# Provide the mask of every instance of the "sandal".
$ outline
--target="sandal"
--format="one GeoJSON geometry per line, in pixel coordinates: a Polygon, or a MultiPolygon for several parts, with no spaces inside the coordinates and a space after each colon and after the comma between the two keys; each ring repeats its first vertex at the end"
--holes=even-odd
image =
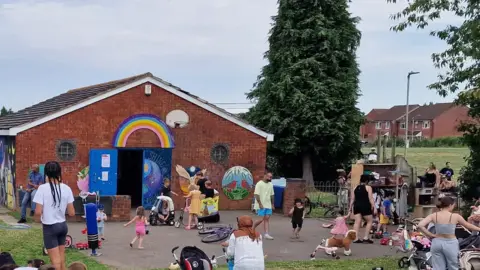
{"type": "Polygon", "coordinates": [[[185,229],[186,230],[190,230],[192,228],[190,226],[186,226],[185,229]]]}

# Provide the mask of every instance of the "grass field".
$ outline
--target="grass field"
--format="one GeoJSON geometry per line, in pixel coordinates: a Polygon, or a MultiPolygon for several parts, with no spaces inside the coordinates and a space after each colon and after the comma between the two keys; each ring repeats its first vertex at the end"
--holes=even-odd
{"type": "MultiPolygon", "coordinates": [[[[469,154],[468,148],[409,148],[407,151],[407,156],[406,158],[410,165],[416,168],[419,172],[423,172],[428,166],[430,162],[433,162],[436,166],[439,171],[443,167],[447,161],[451,163],[451,166],[454,170],[457,177],[462,167],[466,164],[465,159],[469,154]]],[[[396,148],[396,155],[404,155],[404,148],[396,148]]],[[[391,157],[391,148],[386,148],[386,157],[389,158],[391,157]]],[[[366,154],[366,153],[370,152],[370,148],[365,148],[361,151],[366,154]]]]}

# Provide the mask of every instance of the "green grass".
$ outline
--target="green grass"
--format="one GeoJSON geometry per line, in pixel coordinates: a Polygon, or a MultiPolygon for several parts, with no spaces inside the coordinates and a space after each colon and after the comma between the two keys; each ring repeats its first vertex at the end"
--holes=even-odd
{"type": "MultiPolygon", "coordinates": [[[[42,255],[42,251],[43,243],[41,230],[37,228],[33,228],[26,230],[0,230],[0,246],[1,252],[7,252],[11,253],[15,261],[19,265],[26,265],[27,261],[36,258],[45,260],[47,262],[49,261],[48,257],[42,255]]],[[[85,263],[89,269],[100,270],[106,270],[111,269],[108,267],[99,263],[78,251],[73,249],[68,249],[66,254],[67,264],[76,261],[81,261],[85,263]]]]}
{"type": "MultiPolygon", "coordinates": [[[[20,219],[21,215],[21,213],[16,211],[12,211],[8,212],[8,216],[9,215],[13,217],[18,220],[20,219]]],[[[33,222],[33,218],[32,218],[28,216],[26,217],[27,223],[31,223],[33,222]]],[[[29,213],[27,210],[27,214],[29,213]]]]}
{"type": "MultiPolygon", "coordinates": [[[[451,166],[454,170],[457,177],[461,169],[466,163],[464,158],[470,154],[468,148],[408,148],[407,151],[407,160],[409,164],[415,168],[417,168],[418,172],[423,172],[428,166],[430,162],[433,162],[436,166],[439,171],[443,167],[447,161],[451,163],[451,166]]],[[[404,147],[401,148],[396,148],[396,155],[404,155],[404,147]]],[[[389,159],[391,156],[391,148],[386,148],[386,157],[389,159]]],[[[361,151],[366,154],[366,153],[370,152],[370,148],[365,148],[361,151]]]]}

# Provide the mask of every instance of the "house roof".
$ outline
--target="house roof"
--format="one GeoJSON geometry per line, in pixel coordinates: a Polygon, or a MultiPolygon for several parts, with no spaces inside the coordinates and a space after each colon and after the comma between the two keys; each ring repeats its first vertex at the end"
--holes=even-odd
{"type": "Polygon", "coordinates": [[[49,121],[71,112],[107,98],[120,93],[144,83],[152,83],[165,90],[207,110],[215,114],[265,138],[269,141],[273,141],[273,135],[265,132],[251,125],[236,115],[228,112],[176,86],[157,77],[150,73],[145,73],[139,75],[95,85],[70,90],[64,93],[19,111],[15,113],[0,117],[0,135],[10,135],[14,136],[18,133],[49,121]]]}
{"type": "MultiPolygon", "coordinates": [[[[406,112],[406,106],[404,105],[397,105],[378,115],[379,116],[374,119],[376,121],[394,121],[404,116],[406,112]]],[[[418,108],[420,106],[417,104],[411,104],[413,105],[409,105],[409,112],[418,108]]]]}
{"type": "Polygon", "coordinates": [[[384,113],[385,112],[389,110],[390,109],[382,109],[374,108],[366,115],[366,119],[370,121],[374,121],[379,115],[384,113]]]}
{"type": "Polygon", "coordinates": [[[449,109],[454,106],[454,103],[438,103],[434,104],[421,106],[414,111],[409,115],[410,119],[421,120],[432,120],[434,119],[449,109]]]}

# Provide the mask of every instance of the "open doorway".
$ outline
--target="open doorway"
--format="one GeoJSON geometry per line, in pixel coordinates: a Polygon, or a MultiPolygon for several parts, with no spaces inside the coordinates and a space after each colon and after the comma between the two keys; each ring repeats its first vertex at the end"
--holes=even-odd
{"type": "Polygon", "coordinates": [[[131,203],[133,208],[137,207],[142,205],[142,193],[143,171],[143,150],[122,149],[118,151],[118,178],[117,195],[129,195],[131,198],[131,203]]]}

